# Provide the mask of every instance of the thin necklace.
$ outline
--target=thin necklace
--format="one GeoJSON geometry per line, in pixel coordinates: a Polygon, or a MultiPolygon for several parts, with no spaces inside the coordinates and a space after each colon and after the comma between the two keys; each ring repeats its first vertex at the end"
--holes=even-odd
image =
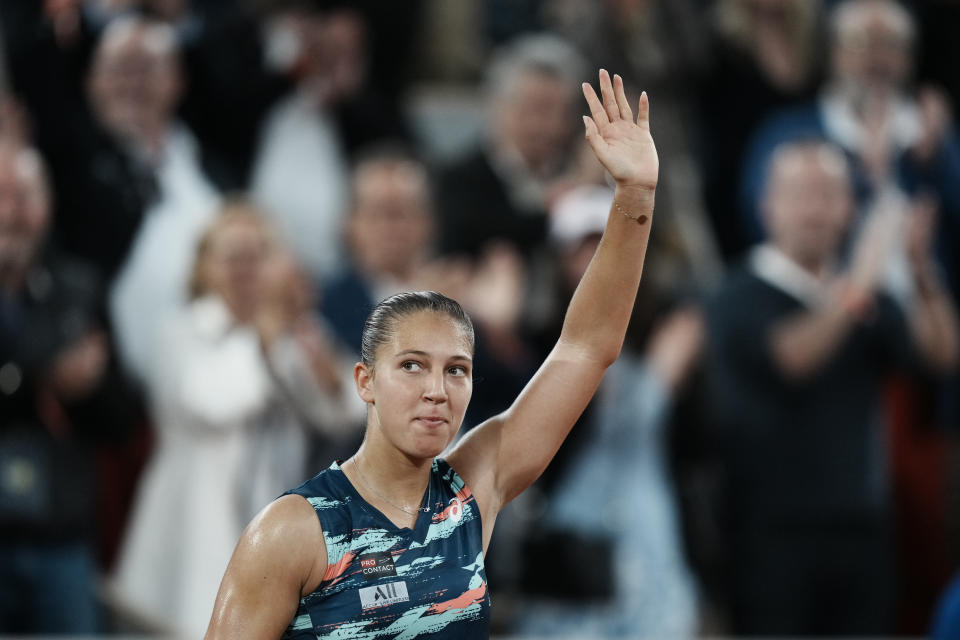
{"type": "Polygon", "coordinates": [[[395,508],[412,516],[416,516],[420,512],[430,512],[430,500],[432,489],[428,478],[428,492],[426,506],[414,510],[398,505],[378,491],[367,481],[363,473],[360,465],[358,459],[354,456],[355,467],[362,482],[368,489],[395,508]]]}

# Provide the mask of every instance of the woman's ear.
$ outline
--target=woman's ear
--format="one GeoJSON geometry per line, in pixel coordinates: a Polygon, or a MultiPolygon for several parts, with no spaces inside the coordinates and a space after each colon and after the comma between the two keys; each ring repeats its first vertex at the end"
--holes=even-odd
{"type": "Polygon", "coordinates": [[[373,379],[373,368],[361,362],[357,362],[354,367],[354,378],[358,394],[363,401],[369,404],[374,404],[374,395],[372,387],[373,379]]]}

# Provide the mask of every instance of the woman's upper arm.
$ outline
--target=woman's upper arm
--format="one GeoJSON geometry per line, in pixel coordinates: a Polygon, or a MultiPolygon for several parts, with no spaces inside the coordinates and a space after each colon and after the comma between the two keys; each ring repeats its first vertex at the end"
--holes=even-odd
{"type": "Polygon", "coordinates": [[[312,592],[319,584],[326,569],[326,550],[320,523],[311,505],[298,495],[281,497],[258,514],[244,532],[229,563],[218,593],[206,640],[254,638],[279,638],[294,617],[302,594],[312,592]]]}
{"type": "Polygon", "coordinates": [[[485,516],[495,513],[535,481],[553,458],[570,429],[582,413],[600,383],[607,365],[575,346],[559,343],[510,408],[471,430],[446,458],[467,482],[476,496],[485,516]]]}

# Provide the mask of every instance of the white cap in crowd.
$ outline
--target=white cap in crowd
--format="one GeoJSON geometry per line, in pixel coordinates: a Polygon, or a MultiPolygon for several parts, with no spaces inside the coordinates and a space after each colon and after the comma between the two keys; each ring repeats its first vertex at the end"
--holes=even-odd
{"type": "Polygon", "coordinates": [[[605,227],[614,196],[614,191],[608,187],[600,185],[585,185],[574,188],[560,197],[550,211],[550,238],[553,243],[563,248],[572,247],[590,235],[601,234],[605,227]]]}

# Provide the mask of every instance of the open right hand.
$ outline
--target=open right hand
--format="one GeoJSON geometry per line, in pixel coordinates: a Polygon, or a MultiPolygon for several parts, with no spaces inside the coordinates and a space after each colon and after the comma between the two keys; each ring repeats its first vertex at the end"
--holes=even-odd
{"type": "Polygon", "coordinates": [[[592,116],[584,116],[587,141],[599,160],[608,171],[619,187],[654,192],[658,181],[659,159],[649,127],[649,101],[645,92],[640,96],[636,121],[625,96],[622,78],[616,74],[612,82],[607,70],[601,69],[599,73],[602,101],[597,96],[592,86],[585,82],[582,87],[592,116]]]}

